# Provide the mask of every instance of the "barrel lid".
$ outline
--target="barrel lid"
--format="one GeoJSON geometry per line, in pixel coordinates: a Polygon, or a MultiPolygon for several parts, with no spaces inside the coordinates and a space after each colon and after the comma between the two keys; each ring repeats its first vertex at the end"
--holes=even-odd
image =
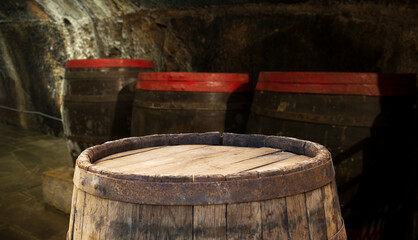
{"type": "Polygon", "coordinates": [[[265,91],[293,93],[333,94],[354,95],[377,96],[387,96],[410,95],[416,93],[416,79],[414,74],[393,74],[371,73],[323,72],[260,72],[256,90],[265,91]]]}
{"type": "Polygon", "coordinates": [[[202,176],[206,178],[211,176],[224,177],[241,173],[249,174],[259,172],[267,171],[277,168],[293,168],[297,167],[296,162],[310,161],[310,157],[293,153],[280,149],[265,147],[258,148],[216,145],[198,144],[159,146],[133,150],[110,155],[96,161],[90,169],[106,169],[110,171],[121,172],[137,175],[162,176],[179,176],[193,180],[193,176],[202,176]]]}
{"type": "Polygon", "coordinates": [[[174,91],[197,92],[248,92],[252,90],[249,82],[249,74],[227,73],[202,73],[180,72],[148,72],[146,73],[139,73],[136,89],[156,91],[174,91]]]}
{"type": "Polygon", "coordinates": [[[154,62],[150,60],[128,59],[79,59],[75,60],[68,60],[66,63],[66,67],[67,69],[76,68],[115,68],[119,67],[140,68],[154,68],[155,66],[154,62]]]}
{"type": "Polygon", "coordinates": [[[321,145],[314,143],[291,138],[273,136],[232,134],[206,133],[204,134],[183,134],[155,135],[137,138],[131,138],[110,142],[87,149],[78,158],[74,178],[74,182],[77,187],[89,193],[100,197],[130,202],[149,204],[176,205],[216,204],[264,200],[297,194],[319,188],[331,182],[334,177],[333,167],[329,152],[321,145]]]}

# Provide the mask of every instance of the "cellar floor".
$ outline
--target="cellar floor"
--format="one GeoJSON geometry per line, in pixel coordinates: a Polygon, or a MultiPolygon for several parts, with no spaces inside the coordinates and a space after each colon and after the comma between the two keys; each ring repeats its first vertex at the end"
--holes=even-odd
{"type": "Polygon", "coordinates": [[[6,239],[10,240],[17,239],[65,239],[67,228],[68,228],[69,216],[45,204],[43,200],[42,189],[42,172],[64,166],[72,166],[72,161],[67,149],[64,139],[45,135],[35,132],[18,128],[0,123],[0,239],[6,239]]]}

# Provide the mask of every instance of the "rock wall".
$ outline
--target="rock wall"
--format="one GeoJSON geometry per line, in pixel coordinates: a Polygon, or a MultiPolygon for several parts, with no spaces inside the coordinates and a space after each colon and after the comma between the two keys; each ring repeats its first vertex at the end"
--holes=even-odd
{"type": "MultiPolygon", "coordinates": [[[[412,1],[339,1],[335,0],[287,1],[247,1],[243,0],[215,1],[164,1],[142,0],[5,0],[0,5],[0,106],[43,113],[60,118],[61,84],[64,76],[66,60],[88,58],[128,58],[151,59],[156,62],[157,71],[245,72],[250,73],[254,83],[259,71],[338,71],[412,73],[418,73],[418,38],[417,4],[412,1]]],[[[0,121],[56,135],[62,134],[61,122],[36,114],[17,112],[0,107],[0,121]]]]}

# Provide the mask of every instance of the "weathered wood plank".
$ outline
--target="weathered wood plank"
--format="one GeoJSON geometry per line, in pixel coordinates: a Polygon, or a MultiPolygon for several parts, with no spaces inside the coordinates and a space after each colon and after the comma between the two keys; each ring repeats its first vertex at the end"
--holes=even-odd
{"type": "MultiPolygon", "coordinates": [[[[111,161],[97,161],[93,166],[106,167],[112,169],[119,170],[117,171],[122,171],[126,169],[130,169],[136,165],[143,163],[144,164],[152,162],[156,159],[161,159],[165,157],[169,157],[173,154],[177,154],[181,152],[188,151],[201,148],[206,147],[206,145],[182,145],[180,146],[174,146],[166,147],[168,146],[154,148],[149,151],[142,151],[137,154],[135,153],[123,156],[123,157],[116,158],[111,161]]],[[[113,158],[111,154],[109,157],[113,158]]]]}
{"type": "Polygon", "coordinates": [[[213,158],[222,158],[226,159],[231,156],[238,152],[243,151],[250,151],[250,149],[241,150],[234,147],[212,146],[207,146],[204,151],[191,151],[184,154],[177,154],[172,156],[168,159],[158,159],[159,162],[164,161],[165,163],[155,167],[151,168],[140,169],[142,173],[143,171],[148,174],[166,174],[181,175],[188,176],[193,175],[194,171],[190,169],[191,170],[185,170],[191,167],[192,168],[198,167],[202,166],[202,163],[206,162],[213,158]]]}
{"type": "Polygon", "coordinates": [[[207,205],[205,206],[194,206],[193,217],[193,239],[225,239],[227,234],[226,223],[226,205],[207,205]]]}
{"type": "Polygon", "coordinates": [[[335,208],[336,204],[335,203],[335,199],[333,199],[334,194],[333,192],[332,185],[331,183],[326,186],[323,187],[324,203],[326,221],[327,231],[327,237],[329,238],[333,236],[338,230],[338,223],[339,219],[338,219],[340,215],[337,216],[338,212],[335,208]]]}
{"type": "Polygon", "coordinates": [[[86,206],[85,199],[86,193],[82,191],[77,189],[77,200],[74,207],[74,212],[73,235],[73,239],[82,239],[83,228],[84,220],[84,210],[86,206]]]}
{"type": "Polygon", "coordinates": [[[142,213],[142,206],[138,204],[133,204],[132,206],[131,235],[131,239],[141,240],[146,239],[144,233],[143,235],[144,229],[144,227],[142,213]]]}
{"type": "Polygon", "coordinates": [[[78,190],[76,186],[73,186],[72,199],[70,215],[69,228],[67,234],[67,239],[71,239],[71,236],[73,236],[75,221],[75,214],[77,210],[76,211],[77,202],[78,190]]]}
{"type": "Polygon", "coordinates": [[[287,213],[288,219],[289,235],[289,239],[295,239],[293,240],[302,239],[309,239],[309,228],[308,224],[307,215],[306,203],[305,194],[298,194],[290,197],[286,197],[287,213]]]}
{"type": "Polygon", "coordinates": [[[285,198],[279,198],[281,199],[276,199],[264,201],[261,202],[262,220],[262,225],[263,239],[288,239],[288,223],[285,198]]]}
{"type": "Polygon", "coordinates": [[[264,166],[254,169],[251,170],[253,171],[262,172],[266,171],[275,170],[287,171],[291,169],[297,168],[300,166],[300,162],[311,159],[309,157],[301,155],[295,155],[295,156],[285,159],[285,160],[274,163],[264,166]]]}
{"type": "Polygon", "coordinates": [[[232,147],[231,150],[222,155],[218,155],[213,157],[203,158],[193,162],[187,166],[183,166],[179,170],[178,174],[183,174],[192,173],[197,175],[202,174],[223,174],[229,172],[236,173],[234,166],[230,167],[233,163],[245,160],[250,158],[254,158],[253,164],[258,165],[255,159],[260,156],[266,154],[273,152],[277,152],[277,150],[269,148],[264,149],[260,149],[237,147],[232,147]]]}
{"type": "Polygon", "coordinates": [[[308,217],[309,227],[310,240],[316,240],[327,239],[327,235],[325,213],[322,191],[322,188],[320,188],[315,190],[305,193],[306,197],[306,204],[308,217]]]}
{"type": "Polygon", "coordinates": [[[257,158],[253,159],[250,159],[241,163],[234,164],[229,167],[229,168],[222,172],[222,174],[230,174],[234,173],[234,170],[239,173],[244,172],[258,172],[260,168],[268,167],[269,166],[285,160],[296,156],[295,154],[287,152],[278,152],[267,155],[261,156],[257,158]]]}
{"type": "Polygon", "coordinates": [[[199,169],[194,173],[199,174],[221,174],[225,175],[233,173],[237,173],[249,169],[258,167],[262,165],[270,163],[278,160],[278,158],[282,158],[282,152],[271,148],[257,148],[251,151],[244,151],[234,156],[229,159],[224,158],[212,159],[208,159],[208,161],[202,164],[202,168],[199,169]]]}
{"type": "Polygon", "coordinates": [[[143,239],[192,239],[193,233],[193,206],[162,206],[144,205],[140,205],[139,211],[140,213],[140,219],[138,228],[138,232],[134,233],[141,235],[143,239]]]}
{"type": "Polygon", "coordinates": [[[227,239],[261,239],[262,235],[262,224],[260,206],[260,202],[248,202],[250,203],[228,204],[227,207],[227,239]]]}
{"type": "Polygon", "coordinates": [[[84,221],[83,226],[84,224],[82,235],[81,235],[83,239],[106,239],[106,234],[108,226],[109,228],[108,221],[108,216],[109,205],[108,207],[109,200],[100,198],[89,194],[85,194],[85,204],[83,212],[84,221]]]}
{"type": "Polygon", "coordinates": [[[136,155],[146,152],[150,151],[154,151],[158,149],[158,148],[162,148],[164,146],[156,146],[158,147],[153,147],[138,149],[116,153],[105,157],[94,162],[95,165],[101,166],[105,166],[104,162],[119,159],[129,158],[136,155]]]}
{"type": "Polygon", "coordinates": [[[331,184],[333,194],[333,198],[334,208],[336,212],[335,211],[335,215],[337,218],[337,228],[339,231],[343,225],[343,221],[341,213],[341,208],[339,200],[338,192],[337,187],[335,179],[331,184]]]}
{"type": "Polygon", "coordinates": [[[132,211],[135,204],[129,203],[123,203],[116,201],[110,200],[108,201],[107,220],[107,224],[105,231],[106,231],[106,235],[105,239],[132,239],[132,225],[133,213],[132,211]]]}

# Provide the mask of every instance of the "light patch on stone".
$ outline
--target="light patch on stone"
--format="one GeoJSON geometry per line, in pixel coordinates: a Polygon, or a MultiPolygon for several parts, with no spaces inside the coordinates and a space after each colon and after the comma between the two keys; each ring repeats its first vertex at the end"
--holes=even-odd
{"type": "MultiPolygon", "coordinates": [[[[9,48],[7,43],[4,39],[3,35],[0,31],[0,52],[6,66],[4,67],[8,72],[9,77],[13,80],[15,84],[16,93],[16,104],[17,109],[22,110],[28,110],[26,105],[27,99],[26,101],[25,93],[24,89],[22,85],[22,82],[16,69],[14,63],[11,53],[8,51],[12,49],[10,48],[9,48]]],[[[24,113],[20,112],[19,115],[19,122],[21,126],[26,127],[27,127],[27,122],[24,113]]]]}

